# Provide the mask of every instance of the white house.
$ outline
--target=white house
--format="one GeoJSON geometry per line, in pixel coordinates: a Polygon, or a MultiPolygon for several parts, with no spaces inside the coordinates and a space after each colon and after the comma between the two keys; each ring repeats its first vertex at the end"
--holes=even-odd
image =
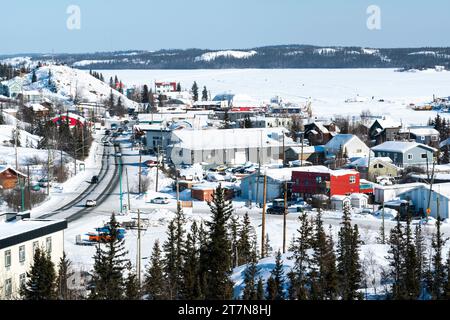
{"type": "Polygon", "coordinates": [[[365,208],[368,206],[369,196],[365,194],[359,193],[354,193],[350,195],[351,205],[353,208],[357,208],[360,209],[365,208]]]}
{"type": "Polygon", "coordinates": [[[351,201],[350,197],[343,195],[333,195],[330,199],[331,205],[331,209],[334,210],[339,211],[343,210],[345,206],[351,207],[351,201]]]}
{"type": "Polygon", "coordinates": [[[264,172],[267,177],[266,180],[266,201],[268,202],[281,197],[284,193],[284,182],[292,180],[292,171],[299,168],[278,168],[276,169],[262,169],[260,175],[256,172],[243,178],[241,181],[241,195],[244,199],[259,203],[263,203],[264,193],[264,172]]]}
{"type": "Polygon", "coordinates": [[[39,247],[49,252],[51,259],[56,266],[63,254],[64,248],[64,231],[67,227],[67,220],[36,220],[27,218],[23,219],[21,215],[4,213],[0,217],[0,299],[15,299],[19,297],[19,291],[22,284],[26,282],[26,274],[33,262],[33,256],[35,249],[39,247]]]}
{"type": "Polygon", "coordinates": [[[430,216],[437,218],[438,214],[443,220],[449,218],[450,204],[450,183],[442,183],[433,185],[430,198],[430,187],[427,185],[422,185],[402,193],[398,195],[402,199],[411,201],[414,205],[416,212],[424,214],[429,207],[431,210],[430,216]]]}
{"type": "Polygon", "coordinates": [[[282,156],[283,139],[285,147],[296,145],[292,139],[285,136],[288,130],[284,128],[254,128],[250,129],[221,129],[199,130],[177,130],[172,132],[171,142],[168,155],[174,165],[200,163],[204,162],[210,164],[243,164],[249,161],[255,163],[259,161],[264,164],[279,162],[282,156]]]}
{"type": "Polygon", "coordinates": [[[355,158],[368,157],[370,152],[370,148],[362,141],[356,136],[351,134],[336,134],[325,146],[325,151],[327,155],[337,155],[341,151],[349,158],[355,158]]]}

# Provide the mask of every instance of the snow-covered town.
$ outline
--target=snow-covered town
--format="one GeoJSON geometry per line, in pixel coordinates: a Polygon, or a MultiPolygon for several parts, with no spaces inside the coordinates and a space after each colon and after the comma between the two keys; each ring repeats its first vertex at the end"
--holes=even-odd
{"type": "MultiPolygon", "coordinates": [[[[85,299],[122,300],[448,300],[450,289],[450,154],[450,55],[444,57],[447,64],[405,69],[397,68],[246,68],[245,63],[261,54],[258,49],[200,51],[191,63],[219,63],[230,60],[242,67],[169,69],[104,68],[124,60],[98,57],[17,54],[0,57],[0,300],[81,300],[85,299]]],[[[355,53],[386,62],[389,58],[374,48],[362,47],[355,53]]],[[[311,55],[330,58],[346,48],[316,47],[311,55]]],[[[143,53],[138,51],[119,53],[128,61],[143,53]]],[[[413,58],[431,55],[416,48],[413,58]]],[[[300,55],[298,48],[285,56],[300,55]]]]}

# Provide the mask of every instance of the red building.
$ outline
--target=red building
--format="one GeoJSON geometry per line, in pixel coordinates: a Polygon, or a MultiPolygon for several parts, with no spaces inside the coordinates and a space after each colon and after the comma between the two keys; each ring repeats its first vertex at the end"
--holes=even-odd
{"type": "Polygon", "coordinates": [[[85,118],[75,114],[69,113],[67,114],[63,114],[59,115],[52,119],[52,123],[53,122],[57,125],[59,125],[67,121],[69,122],[69,126],[72,127],[79,126],[83,126],[86,121],[86,119],[85,118]]]}
{"type": "Polygon", "coordinates": [[[177,90],[177,82],[155,82],[155,91],[156,93],[171,92],[176,92],[177,90]]]}
{"type": "Polygon", "coordinates": [[[292,172],[292,192],[295,193],[308,196],[316,194],[327,194],[328,196],[339,195],[345,195],[353,193],[360,193],[360,177],[359,172],[352,170],[332,170],[323,166],[313,166],[311,167],[305,167],[299,168],[292,172]]]}

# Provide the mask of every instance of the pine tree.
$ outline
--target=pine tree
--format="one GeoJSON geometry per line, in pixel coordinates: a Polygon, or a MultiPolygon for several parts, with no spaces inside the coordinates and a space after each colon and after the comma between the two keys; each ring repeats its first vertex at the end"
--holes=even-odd
{"type": "Polygon", "coordinates": [[[312,243],[313,251],[312,262],[311,269],[309,274],[310,280],[311,294],[311,298],[317,300],[323,300],[325,297],[325,286],[326,288],[325,278],[327,270],[326,269],[327,249],[328,249],[327,242],[327,237],[323,227],[322,214],[321,210],[319,208],[315,222],[314,235],[312,243]]]}
{"type": "Polygon", "coordinates": [[[447,275],[444,286],[445,292],[445,298],[446,300],[450,300],[450,249],[447,255],[447,260],[446,269],[447,275]]]}
{"type": "Polygon", "coordinates": [[[360,262],[359,259],[359,248],[360,242],[358,228],[356,224],[352,229],[350,211],[349,207],[346,205],[343,211],[343,216],[340,230],[338,235],[337,256],[337,271],[339,282],[339,289],[340,295],[343,300],[354,300],[359,298],[360,296],[357,291],[359,287],[362,275],[360,262]]]}
{"type": "Polygon", "coordinates": [[[201,268],[202,272],[201,276],[206,285],[205,298],[212,300],[224,300],[232,298],[232,283],[230,279],[231,269],[231,245],[227,233],[226,227],[233,210],[231,201],[225,200],[225,192],[220,184],[213,194],[213,199],[209,204],[212,215],[212,220],[204,222],[208,228],[208,238],[203,258],[201,258],[201,268]]]}
{"type": "Polygon", "coordinates": [[[274,291],[275,295],[273,296],[273,300],[283,300],[285,299],[284,288],[284,277],[283,262],[281,258],[281,253],[279,249],[276,255],[275,264],[274,268],[271,272],[271,278],[273,278],[274,291]]]}
{"type": "Polygon", "coordinates": [[[32,75],[31,83],[32,82],[33,83],[37,82],[37,78],[35,70],[33,70],[32,75]]]}
{"type": "Polygon", "coordinates": [[[192,88],[193,99],[195,102],[198,101],[198,86],[196,82],[194,81],[192,88]]]}
{"type": "Polygon", "coordinates": [[[184,284],[182,294],[183,298],[187,300],[192,300],[201,299],[202,295],[201,289],[201,285],[199,275],[199,252],[200,248],[199,239],[199,231],[195,220],[191,226],[190,233],[187,235],[185,257],[185,262],[183,268],[183,272],[184,284]]]}
{"type": "Polygon", "coordinates": [[[140,286],[136,272],[132,269],[131,264],[130,262],[127,267],[128,271],[127,278],[126,276],[124,288],[125,290],[125,299],[128,300],[140,300],[141,298],[141,290],[140,286]]]}
{"type": "Polygon", "coordinates": [[[96,252],[94,256],[94,268],[92,276],[92,287],[90,295],[90,299],[101,300],[118,300],[123,298],[124,280],[123,275],[125,268],[126,259],[124,258],[127,253],[124,247],[124,238],[121,238],[119,234],[119,225],[113,213],[108,224],[109,234],[105,234],[104,240],[97,245],[96,252]],[[101,248],[105,245],[105,249],[101,248]]]}
{"type": "Polygon", "coordinates": [[[110,88],[114,88],[114,82],[112,77],[111,75],[109,82],[109,84],[110,88]]]}
{"type": "Polygon", "coordinates": [[[181,92],[181,85],[178,81],[176,89],[177,92],[181,92]]]}
{"type": "Polygon", "coordinates": [[[417,255],[416,248],[412,234],[411,225],[411,218],[408,214],[405,230],[405,255],[404,260],[405,266],[404,270],[405,270],[404,280],[405,284],[405,293],[407,299],[416,300],[420,293],[420,275],[417,268],[417,255]]]}
{"type": "Polygon", "coordinates": [[[236,216],[232,216],[230,220],[230,225],[229,225],[232,255],[231,256],[232,260],[231,262],[232,268],[238,267],[239,257],[238,243],[239,244],[238,238],[239,228],[238,220],[236,216]]]}
{"type": "Polygon", "coordinates": [[[445,270],[443,262],[442,251],[444,246],[448,239],[444,239],[441,230],[441,225],[440,216],[438,216],[436,222],[436,231],[432,237],[432,247],[434,251],[434,254],[432,258],[432,280],[430,288],[430,292],[433,298],[437,300],[443,299],[445,295],[445,290],[444,286],[445,278],[445,270]]]}
{"type": "Polygon", "coordinates": [[[267,300],[275,300],[275,299],[277,295],[277,287],[275,283],[275,281],[272,275],[268,278],[266,288],[266,292],[265,296],[267,300]]]}
{"type": "Polygon", "coordinates": [[[73,298],[71,290],[68,288],[68,284],[69,278],[75,273],[71,269],[71,261],[67,257],[65,252],[63,252],[63,255],[60,260],[58,266],[58,273],[56,281],[57,291],[57,295],[58,299],[63,300],[68,300],[73,298]]]}
{"type": "Polygon", "coordinates": [[[202,93],[202,101],[207,101],[208,99],[208,92],[206,86],[204,86],[202,93]]]}
{"type": "Polygon", "coordinates": [[[257,264],[256,252],[254,250],[250,263],[248,263],[246,268],[244,272],[244,287],[242,300],[256,300],[257,298],[257,278],[259,271],[257,264]]]}
{"type": "Polygon", "coordinates": [[[390,234],[389,240],[390,248],[388,252],[390,254],[387,258],[390,262],[389,261],[390,271],[390,275],[393,282],[392,287],[391,295],[392,299],[397,300],[404,299],[404,277],[403,279],[404,271],[404,249],[404,237],[400,222],[400,218],[397,216],[397,223],[395,227],[391,229],[390,234]]]}
{"type": "Polygon", "coordinates": [[[414,237],[415,241],[414,242],[416,254],[416,262],[415,267],[417,276],[418,276],[420,288],[421,296],[424,288],[423,284],[426,272],[425,271],[425,266],[427,265],[426,250],[425,240],[422,232],[422,228],[420,223],[415,227],[414,237]]]}
{"type": "Polygon", "coordinates": [[[5,123],[3,112],[3,104],[0,104],[0,125],[6,124],[5,123]]]}
{"type": "Polygon", "coordinates": [[[166,281],[163,271],[161,252],[158,239],[154,244],[149,266],[146,273],[144,283],[144,292],[150,300],[162,300],[167,298],[166,281]]]}
{"type": "Polygon", "coordinates": [[[270,244],[269,234],[267,233],[266,232],[264,247],[264,251],[265,257],[261,256],[261,258],[263,258],[267,257],[271,255],[273,250],[270,244]]]}
{"type": "Polygon", "coordinates": [[[145,85],[143,87],[142,97],[141,98],[141,102],[145,104],[149,103],[149,94],[148,87],[149,86],[145,85]]]}
{"type": "Polygon", "coordinates": [[[252,128],[252,123],[249,115],[247,115],[244,119],[244,128],[252,128]]]}
{"type": "Polygon", "coordinates": [[[178,275],[179,270],[176,264],[177,255],[176,244],[177,241],[176,236],[176,230],[175,221],[173,220],[168,224],[167,235],[167,240],[164,242],[163,247],[164,254],[163,265],[164,273],[166,274],[169,299],[172,300],[176,299],[178,291],[177,285],[178,283],[178,275]]]}
{"type": "Polygon", "coordinates": [[[251,225],[250,219],[247,212],[244,215],[242,225],[239,232],[239,238],[237,246],[238,256],[238,264],[236,265],[241,265],[246,264],[250,261],[252,253],[252,240],[254,231],[251,225]]]}
{"type": "Polygon", "coordinates": [[[295,299],[304,300],[309,299],[309,294],[307,288],[307,276],[311,261],[308,251],[312,246],[312,227],[306,213],[304,213],[299,217],[300,227],[297,231],[298,235],[295,239],[292,248],[293,253],[291,257],[294,261],[294,266],[292,271],[289,275],[290,281],[290,289],[289,293],[290,299],[295,299]]]}
{"type": "Polygon", "coordinates": [[[331,224],[330,227],[330,233],[327,238],[324,256],[324,276],[323,274],[324,282],[324,286],[323,290],[325,299],[333,300],[337,298],[338,292],[338,278],[336,264],[336,257],[334,249],[334,244],[332,235],[331,230],[331,224]]]}
{"type": "Polygon", "coordinates": [[[33,263],[29,272],[26,274],[28,279],[24,287],[21,288],[21,295],[24,300],[52,300],[56,298],[56,274],[54,265],[49,254],[40,248],[36,248],[33,258],[33,263]]]}
{"type": "Polygon", "coordinates": [[[257,283],[257,290],[256,288],[257,293],[256,296],[256,300],[264,300],[265,298],[264,294],[265,295],[263,279],[260,276],[257,283]]]}

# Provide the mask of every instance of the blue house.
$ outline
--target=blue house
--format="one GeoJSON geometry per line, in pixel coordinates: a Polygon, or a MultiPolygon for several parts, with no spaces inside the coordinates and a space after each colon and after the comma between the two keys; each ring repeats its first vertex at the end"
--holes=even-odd
{"type": "Polygon", "coordinates": [[[388,157],[392,160],[395,165],[400,167],[417,166],[421,166],[432,165],[434,158],[434,154],[437,150],[429,146],[415,142],[393,141],[389,141],[374,147],[372,149],[376,157],[388,157]]]}

